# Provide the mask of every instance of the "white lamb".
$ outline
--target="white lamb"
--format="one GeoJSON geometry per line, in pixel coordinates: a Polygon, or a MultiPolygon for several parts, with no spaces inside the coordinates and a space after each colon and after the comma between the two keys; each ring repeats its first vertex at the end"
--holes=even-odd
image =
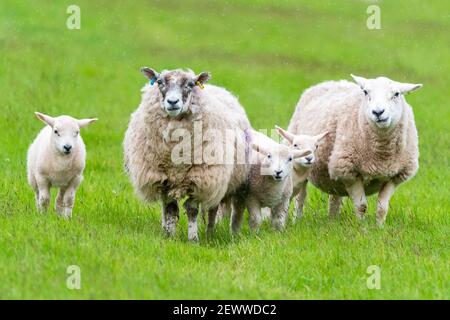
{"type": "Polygon", "coordinates": [[[50,201],[50,187],[60,188],[55,203],[55,208],[60,215],[66,218],[70,218],[74,204],[76,190],[81,182],[85,163],[86,152],[84,143],[79,133],[80,129],[97,120],[98,119],[88,119],[78,120],[68,116],[53,117],[37,112],[36,116],[47,125],[40,132],[28,149],[27,164],[28,182],[35,191],[35,195],[37,208],[41,211],[47,211],[50,201]]]}
{"type": "Polygon", "coordinates": [[[377,212],[377,223],[381,225],[385,222],[390,198],[398,185],[414,176],[418,169],[418,138],[412,110],[403,95],[418,89],[423,85],[396,82],[384,77],[368,79],[351,75],[357,84],[346,81],[332,81],[321,83],[306,90],[300,99],[287,131],[297,134],[306,134],[315,135],[325,131],[330,131],[325,143],[322,143],[316,152],[317,161],[313,166],[308,179],[317,187],[330,195],[329,215],[338,214],[341,203],[341,197],[348,196],[353,200],[358,218],[363,218],[367,208],[366,195],[378,193],[377,212]]]}
{"type": "MultiPolygon", "coordinates": [[[[261,208],[268,207],[271,211],[272,226],[278,230],[282,230],[285,226],[288,214],[289,204],[293,189],[291,175],[293,168],[293,161],[310,154],[310,150],[295,150],[284,145],[277,143],[261,133],[254,131],[252,133],[252,147],[256,152],[253,153],[252,163],[248,180],[247,192],[245,196],[245,205],[249,212],[249,226],[253,229],[259,227],[261,220],[261,208]]],[[[239,208],[233,202],[232,227],[232,231],[237,232],[241,225],[243,214],[243,210],[239,208]]]]}
{"type": "Polygon", "coordinates": [[[302,216],[304,204],[307,196],[307,188],[308,176],[312,167],[316,161],[316,152],[321,142],[329,133],[328,131],[314,136],[301,134],[300,136],[289,132],[277,126],[276,127],[277,131],[281,136],[285,138],[290,147],[296,149],[308,150],[311,152],[309,155],[299,158],[294,161],[292,174],[293,188],[292,198],[294,198],[294,211],[293,222],[302,216]]]}
{"type": "Polygon", "coordinates": [[[188,197],[184,204],[188,219],[188,240],[198,241],[197,220],[199,206],[209,211],[208,232],[213,230],[217,207],[222,200],[236,193],[246,180],[249,170],[249,166],[246,159],[247,131],[250,127],[246,114],[236,97],[224,89],[211,85],[204,85],[210,78],[210,74],[205,71],[196,76],[192,71],[177,70],[157,72],[150,68],[142,68],[142,73],[152,82],[143,88],[142,103],[132,115],[124,140],[125,166],[137,194],[146,201],[160,200],[162,204],[162,225],[167,235],[174,236],[179,213],[178,201],[188,197]],[[224,159],[224,151],[228,160],[224,159]]]}

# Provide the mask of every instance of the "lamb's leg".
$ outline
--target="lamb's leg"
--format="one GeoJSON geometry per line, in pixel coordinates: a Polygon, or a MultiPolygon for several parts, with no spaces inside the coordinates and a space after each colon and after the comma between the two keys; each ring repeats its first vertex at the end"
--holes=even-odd
{"type": "Polygon", "coordinates": [[[395,185],[392,181],[388,181],[381,189],[378,196],[377,207],[377,217],[376,217],[378,226],[379,225],[383,225],[386,219],[386,216],[388,211],[389,203],[390,199],[393,194],[395,190],[395,185]]]}
{"type": "Polygon", "coordinates": [[[290,197],[286,197],[281,203],[273,208],[272,213],[272,225],[275,229],[280,231],[284,229],[286,224],[286,221],[288,216],[290,197]]]}
{"type": "Polygon", "coordinates": [[[228,200],[222,201],[219,207],[217,215],[217,219],[220,220],[226,217],[231,218],[232,210],[232,200],[230,197],[228,200]]]}
{"type": "Polygon", "coordinates": [[[307,180],[306,180],[300,184],[298,193],[295,197],[294,202],[294,215],[292,220],[294,224],[296,222],[297,218],[301,218],[303,211],[304,204],[307,194],[307,180]]]}
{"type": "Polygon", "coordinates": [[[38,198],[38,210],[42,212],[46,212],[48,208],[50,203],[50,183],[44,178],[38,178],[36,182],[37,182],[38,192],[37,194],[38,198]]]}
{"type": "Polygon", "coordinates": [[[365,215],[365,213],[367,209],[367,202],[364,189],[364,186],[361,180],[357,180],[352,183],[346,183],[346,189],[348,194],[352,200],[354,204],[355,210],[355,212],[358,218],[363,219],[365,215]]]}
{"type": "Polygon", "coordinates": [[[216,208],[210,208],[208,211],[208,220],[207,231],[208,235],[212,235],[213,234],[217,215],[218,207],[214,207],[216,208]]]}
{"type": "Polygon", "coordinates": [[[63,215],[64,211],[64,195],[67,189],[68,188],[62,187],[61,187],[58,192],[55,203],[55,210],[61,215],[63,215]]]}
{"type": "Polygon", "coordinates": [[[177,201],[175,199],[171,199],[163,198],[162,201],[162,227],[165,232],[167,236],[172,237],[175,235],[176,227],[179,216],[179,209],[177,201]]]}
{"type": "Polygon", "coordinates": [[[333,195],[329,195],[329,216],[331,217],[335,217],[339,215],[340,211],[341,204],[342,202],[342,198],[339,196],[333,195]]]}
{"type": "Polygon", "coordinates": [[[69,218],[71,217],[74,204],[76,191],[82,179],[82,176],[76,176],[70,183],[67,187],[64,193],[63,199],[63,203],[64,209],[60,214],[65,218],[69,218]]]}
{"type": "Polygon", "coordinates": [[[233,207],[231,219],[231,230],[233,234],[235,234],[239,231],[242,224],[243,217],[245,208],[245,205],[242,200],[236,200],[234,201],[233,202],[233,207]]]}
{"type": "Polygon", "coordinates": [[[257,199],[250,197],[247,201],[247,206],[249,213],[249,227],[252,229],[258,229],[261,223],[261,207],[259,202],[257,199]]]}
{"type": "MultiPolygon", "coordinates": [[[[185,201],[184,206],[185,209],[188,217],[188,240],[191,241],[197,242],[198,240],[198,225],[197,221],[198,211],[198,204],[194,203],[191,199],[189,199],[185,201]]],[[[208,222],[208,228],[209,226],[209,220],[208,222]]]]}

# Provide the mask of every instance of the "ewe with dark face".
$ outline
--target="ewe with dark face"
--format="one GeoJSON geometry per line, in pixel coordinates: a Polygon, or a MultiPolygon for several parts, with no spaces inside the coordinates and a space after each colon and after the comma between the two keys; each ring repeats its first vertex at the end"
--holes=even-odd
{"type": "Polygon", "coordinates": [[[145,67],[140,70],[150,81],[158,86],[160,93],[161,108],[171,117],[175,117],[188,111],[191,103],[192,95],[192,91],[195,86],[203,87],[203,84],[207,82],[210,78],[210,74],[207,72],[203,72],[196,76],[192,71],[173,70],[169,71],[165,70],[159,73],[152,69],[147,67],[145,67]]]}

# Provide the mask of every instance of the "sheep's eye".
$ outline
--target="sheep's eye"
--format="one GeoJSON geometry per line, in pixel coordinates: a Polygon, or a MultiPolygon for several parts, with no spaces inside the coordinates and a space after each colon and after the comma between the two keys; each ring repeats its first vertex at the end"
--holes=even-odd
{"type": "Polygon", "coordinates": [[[157,80],[158,85],[162,85],[163,83],[164,82],[160,79],[157,80]]]}
{"type": "Polygon", "coordinates": [[[367,94],[369,94],[367,90],[363,89],[364,94],[367,96],[369,95],[367,94]]]}
{"type": "Polygon", "coordinates": [[[76,131],[75,134],[76,137],[79,133],[79,131],[76,131]]]}
{"type": "Polygon", "coordinates": [[[54,133],[59,136],[59,134],[58,129],[57,131],[55,128],[54,133]]]}
{"type": "Polygon", "coordinates": [[[298,147],[298,144],[296,144],[292,145],[296,148],[298,147]]]}
{"type": "Polygon", "coordinates": [[[271,159],[273,157],[271,156],[273,155],[269,154],[267,155],[268,159],[271,159]]]}
{"type": "Polygon", "coordinates": [[[401,95],[399,94],[401,93],[397,92],[393,95],[393,99],[397,98],[401,95]]]}
{"type": "Polygon", "coordinates": [[[193,82],[188,82],[187,86],[191,88],[193,88],[195,85],[195,83],[193,82]]]}
{"type": "Polygon", "coordinates": [[[318,149],[318,145],[316,145],[315,147],[316,151],[318,149]]]}
{"type": "Polygon", "coordinates": [[[289,163],[290,162],[294,159],[293,158],[291,155],[288,159],[289,163]]]}

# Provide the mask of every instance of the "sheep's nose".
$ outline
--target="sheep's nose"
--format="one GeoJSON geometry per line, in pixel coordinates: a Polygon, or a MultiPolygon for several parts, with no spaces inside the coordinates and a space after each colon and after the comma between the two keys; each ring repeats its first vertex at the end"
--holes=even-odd
{"type": "Polygon", "coordinates": [[[309,162],[310,162],[314,159],[313,158],[312,156],[308,156],[304,158],[309,162]]]}
{"type": "Polygon", "coordinates": [[[372,114],[373,114],[377,117],[379,117],[384,113],[385,109],[380,109],[376,110],[372,110],[372,114]]]}
{"type": "Polygon", "coordinates": [[[283,172],[283,170],[275,170],[275,172],[276,176],[280,176],[283,172]]]}
{"type": "Polygon", "coordinates": [[[72,146],[67,144],[62,147],[66,150],[65,151],[69,152],[71,150],[72,146]]]}
{"type": "Polygon", "coordinates": [[[179,101],[179,99],[175,99],[171,100],[173,99],[168,99],[167,102],[171,105],[173,106],[174,105],[178,103],[179,101]]]}

